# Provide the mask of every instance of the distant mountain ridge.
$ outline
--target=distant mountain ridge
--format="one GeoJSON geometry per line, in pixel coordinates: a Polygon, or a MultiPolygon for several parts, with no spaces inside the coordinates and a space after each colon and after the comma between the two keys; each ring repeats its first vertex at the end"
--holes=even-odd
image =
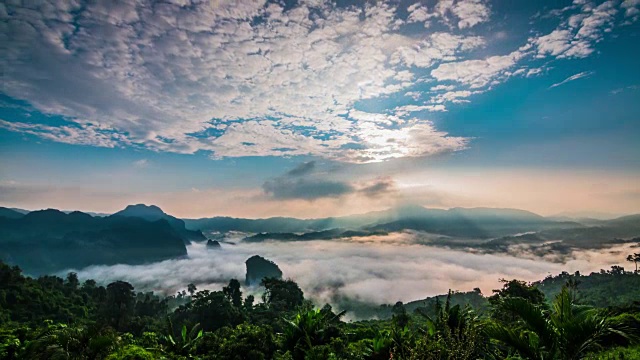
{"type": "Polygon", "coordinates": [[[2,207],[0,207],[0,217],[3,217],[13,219],[17,219],[22,217],[26,214],[13,209],[2,207]]]}
{"type": "Polygon", "coordinates": [[[203,241],[207,238],[198,230],[188,230],[185,226],[185,222],[182,220],[167,214],[158,207],[154,205],[137,204],[128,206],[124,209],[112,215],[113,216],[138,217],[149,221],[166,220],[174,230],[176,230],[186,243],[187,245],[192,241],[203,241]]]}
{"type": "Polygon", "coordinates": [[[116,215],[105,217],[95,217],[78,211],[67,214],[59,210],[50,209],[30,212],[19,218],[0,217],[0,257],[3,261],[21,266],[28,274],[44,274],[71,268],[80,268],[92,265],[104,264],[108,265],[121,263],[128,264],[137,264],[168,259],[186,255],[186,248],[182,238],[166,219],[151,221],[141,218],[116,215]]]}
{"type": "Polygon", "coordinates": [[[476,208],[429,209],[419,206],[404,206],[388,210],[342,217],[314,219],[302,219],[278,217],[265,219],[249,219],[222,217],[195,219],[185,219],[187,228],[216,232],[239,231],[253,233],[303,233],[325,231],[334,229],[359,230],[387,232],[405,230],[415,230],[435,233],[448,236],[482,238],[489,238],[510,235],[515,233],[560,228],[581,227],[579,223],[554,221],[531,212],[516,209],[476,208]]]}

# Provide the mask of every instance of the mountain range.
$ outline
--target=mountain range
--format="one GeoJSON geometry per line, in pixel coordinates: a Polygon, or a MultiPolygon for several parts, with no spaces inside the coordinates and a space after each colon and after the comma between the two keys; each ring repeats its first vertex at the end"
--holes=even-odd
{"type": "Polygon", "coordinates": [[[357,215],[316,219],[302,219],[279,217],[264,219],[249,219],[225,217],[219,217],[196,219],[184,219],[187,229],[199,229],[205,232],[218,232],[237,231],[253,233],[308,233],[336,229],[390,232],[404,230],[414,230],[455,237],[488,239],[517,233],[550,229],[579,227],[584,225],[570,221],[555,221],[527,211],[514,209],[480,208],[454,208],[447,210],[426,208],[419,206],[405,206],[386,210],[357,215]]]}
{"type": "Polygon", "coordinates": [[[576,248],[597,248],[625,242],[640,240],[640,215],[631,215],[609,220],[590,220],[582,222],[567,218],[559,219],[547,218],[528,211],[513,209],[475,208],[430,209],[418,206],[407,206],[357,215],[316,219],[301,219],[281,217],[254,219],[219,217],[196,219],[179,219],[165,213],[158,206],[138,204],[129,206],[113,215],[95,216],[76,211],[68,213],[52,209],[27,212],[0,207],[0,260],[19,265],[28,273],[41,274],[98,264],[135,264],[162,260],[186,255],[186,246],[193,241],[199,242],[208,240],[203,232],[224,242],[225,233],[235,231],[246,234],[243,242],[324,240],[381,235],[402,231],[412,231],[417,234],[428,234],[436,236],[417,237],[417,242],[427,245],[453,247],[491,252],[510,253],[514,247],[526,247],[535,254],[566,253],[576,248]]]}
{"type": "Polygon", "coordinates": [[[147,207],[143,205],[133,205],[116,214],[104,217],[93,216],[78,211],[67,213],[53,209],[33,211],[26,214],[6,208],[0,208],[0,257],[3,261],[21,266],[25,272],[32,274],[42,274],[55,272],[70,268],[79,268],[100,264],[137,264],[158,261],[187,255],[185,244],[193,240],[206,240],[202,233],[185,229],[182,221],[166,214],[156,207],[147,207]]]}

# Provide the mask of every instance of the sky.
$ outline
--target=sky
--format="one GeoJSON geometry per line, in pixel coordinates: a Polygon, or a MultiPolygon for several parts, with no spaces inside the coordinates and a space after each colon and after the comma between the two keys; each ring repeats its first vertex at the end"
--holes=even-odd
{"type": "Polygon", "coordinates": [[[439,208],[487,206],[521,208],[545,215],[616,216],[640,211],[640,0],[510,1],[461,0],[372,2],[272,1],[139,1],[4,1],[0,9],[0,205],[30,209],[54,208],[113,213],[131,203],[157,204],[170,214],[190,218],[223,215],[243,217],[293,216],[314,217],[354,214],[408,204],[439,208]]]}

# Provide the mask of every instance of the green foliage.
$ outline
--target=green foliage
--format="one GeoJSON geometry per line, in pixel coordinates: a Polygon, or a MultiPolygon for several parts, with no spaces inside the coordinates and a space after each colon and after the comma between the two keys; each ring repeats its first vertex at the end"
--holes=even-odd
{"type": "Polygon", "coordinates": [[[181,355],[189,355],[194,349],[203,335],[203,331],[200,327],[200,323],[195,325],[189,331],[186,325],[183,325],[180,329],[179,335],[175,333],[173,324],[170,319],[167,319],[167,334],[163,337],[164,341],[164,346],[166,350],[174,354],[181,355]]]}
{"type": "Polygon", "coordinates": [[[611,349],[610,350],[588,356],[587,358],[591,360],[640,360],[640,346],[636,346],[634,347],[619,347],[611,349]]]}
{"type": "Polygon", "coordinates": [[[235,307],[242,307],[242,293],[240,289],[240,283],[237,279],[232,279],[227,286],[223,287],[223,292],[235,307]]]}
{"type": "MultiPolygon", "coordinates": [[[[338,326],[341,318],[346,313],[342,312],[337,314],[333,313],[330,307],[325,308],[305,311],[297,313],[292,320],[287,321],[287,326],[283,335],[283,344],[285,349],[291,351],[294,359],[305,359],[306,355],[315,347],[329,344],[331,340],[342,335],[338,326]]],[[[320,353],[312,352],[314,358],[320,353]]]]}
{"type": "Polygon", "coordinates": [[[468,306],[463,308],[459,305],[450,306],[451,292],[449,292],[444,305],[438,303],[435,310],[437,315],[433,318],[425,314],[427,327],[424,335],[418,339],[408,358],[413,359],[474,359],[487,357],[491,351],[487,345],[489,341],[483,330],[483,324],[473,310],[468,306]]]}
{"type": "Polygon", "coordinates": [[[279,311],[289,311],[294,310],[303,304],[304,298],[303,292],[295,282],[291,280],[282,280],[275,278],[264,278],[261,283],[261,284],[265,289],[263,296],[263,302],[273,309],[279,311]]]}
{"type": "Polygon", "coordinates": [[[124,347],[109,355],[105,360],[153,360],[158,358],[158,356],[152,352],[145,349],[137,345],[128,345],[124,347]]]}
{"type": "Polygon", "coordinates": [[[617,267],[609,271],[602,270],[598,273],[592,273],[586,276],[579,273],[571,274],[564,272],[554,277],[550,276],[534,284],[546,295],[547,299],[552,299],[561,291],[562,287],[570,281],[577,285],[576,298],[580,303],[597,307],[604,307],[623,306],[631,303],[640,300],[640,275],[629,272],[621,272],[617,267]]]}
{"type": "Polygon", "coordinates": [[[597,351],[618,341],[627,342],[633,342],[637,340],[638,335],[638,328],[624,319],[610,316],[600,310],[575,304],[573,296],[567,287],[563,287],[552,303],[550,311],[540,305],[533,304],[522,298],[516,297],[503,299],[500,307],[518,316],[518,320],[513,324],[507,325],[496,323],[489,330],[489,334],[500,343],[508,346],[524,358],[535,359],[573,359],[584,358],[591,352],[597,351]]]}
{"type": "Polygon", "coordinates": [[[333,359],[375,360],[400,359],[637,359],[640,351],[636,345],[640,331],[640,310],[632,295],[637,291],[624,286],[638,286],[639,275],[615,268],[608,272],[587,276],[563,274],[532,284],[516,280],[508,281],[487,300],[478,290],[465,293],[454,292],[408,304],[398,303],[381,307],[387,319],[350,322],[343,322],[344,311],[336,313],[330,306],[315,308],[306,300],[300,287],[292,280],[264,279],[263,303],[255,304],[252,294],[243,299],[240,283],[234,279],[220,291],[199,290],[192,284],[178,297],[162,297],[152,293],[136,293],[132,285],[120,280],[103,287],[91,279],[81,283],[73,272],[64,279],[54,276],[45,276],[35,279],[23,276],[20,269],[0,263],[0,359],[107,359],[300,360],[333,359]],[[628,299],[624,307],[604,309],[584,305],[593,303],[588,294],[600,299],[614,295],[598,293],[605,289],[628,299]],[[557,295],[549,302],[542,294],[555,291],[557,295]],[[566,285],[556,291],[555,286],[561,281],[566,285]]]}
{"type": "Polygon", "coordinates": [[[245,315],[241,309],[234,306],[229,299],[223,292],[217,291],[212,292],[205,290],[196,293],[192,298],[190,302],[177,308],[172,316],[174,321],[185,324],[192,324],[201,323],[204,331],[214,331],[225,326],[236,326],[245,321],[245,315]]]}
{"type": "Polygon", "coordinates": [[[212,338],[211,344],[202,346],[198,349],[198,353],[205,356],[215,354],[212,358],[230,360],[242,360],[247,359],[251,360],[272,359],[277,348],[274,330],[267,326],[259,326],[246,324],[242,324],[232,329],[226,327],[216,331],[212,338]]]}

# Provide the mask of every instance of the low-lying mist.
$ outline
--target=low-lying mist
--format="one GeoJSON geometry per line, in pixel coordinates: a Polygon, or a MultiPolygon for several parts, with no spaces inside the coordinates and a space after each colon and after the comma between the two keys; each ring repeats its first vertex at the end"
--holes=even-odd
{"type": "MultiPolygon", "coordinates": [[[[173,294],[185,288],[187,284],[194,283],[200,289],[218,290],[232,278],[245,281],[245,259],[257,254],[273,261],[281,268],[285,276],[298,282],[306,296],[318,304],[333,303],[336,298],[343,297],[375,304],[406,302],[445,293],[450,289],[462,291],[468,291],[478,287],[486,294],[499,287],[500,278],[533,281],[564,271],[588,273],[617,264],[623,264],[630,244],[604,250],[575,252],[563,262],[559,262],[552,257],[537,257],[524,253],[520,255],[483,254],[416,244],[412,233],[398,233],[382,236],[325,241],[242,243],[223,243],[220,250],[211,250],[201,243],[188,246],[188,257],[143,265],[94,266],[76,271],[82,280],[91,278],[103,283],[119,280],[131,282],[138,291],[151,290],[165,294],[173,294]]],[[[245,292],[253,292],[257,289],[245,289],[245,292]]]]}

